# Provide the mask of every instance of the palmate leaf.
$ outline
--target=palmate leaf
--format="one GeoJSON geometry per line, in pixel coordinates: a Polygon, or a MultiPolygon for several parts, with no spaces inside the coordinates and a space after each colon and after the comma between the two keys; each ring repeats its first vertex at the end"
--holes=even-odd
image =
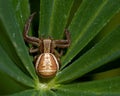
{"type": "Polygon", "coordinates": [[[23,83],[25,85],[33,87],[34,85],[33,80],[29,77],[24,74],[10,59],[4,51],[0,45],[1,56],[0,54],[0,70],[5,73],[9,75],[9,76],[13,78],[19,82],[23,83]]]}
{"type": "Polygon", "coordinates": [[[40,7],[41,11],[40,9],[40,18],[39,35],[43,34],[43,35],[52,36],[53,39],[58,39],[63,37],[63,33],[66,26],[67,22],[71,7],[72,7],[73,0],[49,0],[51,1],[47,0],[41,0],[40,7]]]}
{"type": "Polygon", "coordinates": [[[57,95],[53,92],[48,90],[41,90],[43,91],[37,90],[27,90],[25,91],[11,95],[9,96],[55,96],[57,95]]]}
{"type": "Polygon", "coordinates": [[[120,85],[119,80],[120,82],[120,77],[114,77],[116,78],[111,78],[104,80],[94,81],[83,83],[79,83],[73,84],[63,85],[59,86],[59,87],[56,92],[58,95],[59,96],[69,96],[67,95],[71,96],[75,95],[76,96],[118,96],[120,95],[119,91],[120,93],[120,89],[119,87],[120,85]]]}
{"type": "Polygon", "coordinates": [[[77,60],[72,64],[60,72],[56,78],[56,82],[60,82],[58,83],[65,82],[71,82],[69,81],[74,80],[95,69],[105,64],[110,61],[115,59],[116,58],[120,57],[120,42],[119,44],[120,38],[119,39],[120,35],[120,26],[119,26],[115,29],[117,30],[112,31],[106,36],[97,44],[87,52],[80,58],[77,60]],[[61,78],[63,79],[60,79],[61,78]]]}
{"type": "MultiPolygon", "coordinates": [[[[5,78],[6,76],[10,76],[8,78],[9,81],[10,79],[13,84],[13,80],[15,83],[13,86],[7,86],[10,90],[7,91],[7,88],[5,93],[8,94],[7,92],[9,91],[10,93],[13,92],[18,91],[18,89],[20,89],[19,91],[27,88],[25,86],[34,87],[35,83],[35,80],[37,80],[37,76],[34,69],[33,65],[29,57],[28,51],[26,49],[23,39],[22,35],[23,29],[24,24],[23,26],[24,19],[23,21],[22,16],[24,17],[25,15],[21,13],[23,15],[17,16],[16,17],[15,12],[18,10],[20,11],[24,9],[19,9],[21,4],[27,4],[28,6],[28,1],[26,0],[22,2],[23,1],[18,0],[18,2],[16,2],[19,6],[17,10],[16,8],[11,0],[4,1],[0,0],[0,48],[1,46],[0,51],[1,55],[0,56],[0,69],[1,77],[0,77],[3,82],[0,83],[0,85],[6,85],[7,79],[5,78]],[[2,76],[3,74],[6,75],[5,77],[3,75],[3,79],[2,76]],[[17,88],[19,87],[23,88],[23,89],[17,88]],[[16,88],[11,88],[14,87],[15,87],[16,85],[16,88]],[[21,21],[20,23],[20,19],[22,19],[21,21]],[[19,84],[16,84],[18,83],[19,81],[19,84]],[[15,8],[16,10],[13,9],[15,8]],[[20,3],[21,2],[23,3],[20,3]],[[19,21],[18,19],[19,18],[19,21]],[[32,79],[33,78],[35,79],[32,79]]],[[[0,90],[0,94],[2,91],[3,90],[1,87],[0,90]]],[[[30,11],[27,11],[27,15],[29,12],[30,11]]],[[[25,7],[24,7],[25,9],[27,8],[25,7]]],[[[7,84],[10,85],[11,85],[11,84],[7,84]]]]}
{"type": "MultiPolygon", "coordinates": [[[[119,42],[120,32],[120,27],[116,27],[120,24],[116,24],[113,29],[109,30],[109,32],[104,36],[91,48],[84,53],[79,57],[75,56],[88,44],[104,28],[105,28],[108,23],[120,10],[120,1],[118,0],[115,1],[111,0],[91,0],[89,3],[89,0],[84,0],[77,3],[81,4],[75,4],[75,0],[40,0],[40,15],[38,32],[39,38],[42,35],[46,35],[42,38],[46,38],[50,36],[54,39],[63,39],[64,34],[63,32],[67,25],[71,35],[72,42],[70,48],[64,52],[68,52],[62,57],[61,64],[61,68],[57,75],[49,81],[49,80],[38,78],[38,76],[36,75],[34,67],[25,45],[22,34],[24,25],[30,13],[29,5],[28,0],[0,0],[0,50],[1,54],[0,59],[0,74],[3,75],[5,74],[1,80],[2,82],[0,84],[7,82],[6,78],[8,75],[8,80],[13,80],[7,83],[13,83],[7,85],[14,85],[12,86],[7,86],[2,88],[11,88],[10,91],[5,90],[0,95],[4,95],[11,94],[10,96],[68,96],[74,96],[72,95],[79,96],[119,96],[120,94],[119,84],[120,77],[107,78],[103,80],[95,81],[83,82],[85,83],[79,81],[75,82],[75,80],[90,72],[95,69],[100,67],[113,60],[120,57],[120,46],[119,42]],[[73,10],[75,5],[77,5],[74,13],[70,11],[73,10]],[[74,80],[74,84],[70,83],[74,80]],[[16,90],[12,87],[16,87],[16,90]],[[15,80],[15,85],[14,83],[15,80]]],[[[1,84],[4,85],[6,84],[1,84]]]]}
{"type": "Polygon", "coordinates": [[[16,93],[9,96],[40,96],[39,92],[35,90],[28,90],[18,93],[16,93]]]}
{"type": "Polygon", "coordinates": [[[72,95],[79,96],[118,96],[120,95],[119,91],[120,93],[120,87],[119,89],[120,83],[119,84],[120,77],[114,77],[116,78],[111,78],[104,80],[94,81],[83,83],[69,84],[65,85],[61,85],[57,88],[56,89],[54,92],[46,90],[41,91],[35,90],[27,90],[10,96],[74,96],[72,95]]]}
{"type": "Polygon", "coordinates": [[[76,13],[69,27],[69,28],[71,35],[71,39],[72,43],[71,46],[67,52],[67,53],[62,59],[62,66],[63,64],[62,68],[66,65],[72,60],[74,56],[78,54],[90,41],[94,38],[107,23],[108,22],[109,22],[112,17],[120,10],[120,5],[119,7],[120,2],[119,0],[115,0],[117,1],[115,2],[111,0],[102,0],[104,1],[98,0],[92,0],[89,2],[86,0],[84,0],[81,5],[77,12],[76,13]]]}
{"type": "Polygon", "coordinates": [[[16,17],[19,25],[20,27],[21,33],[23,31],[23,27],[25,23],[25,22],[28,18],[28,16],[30,15],[30,11],[29,8],[30,10],[29,6],[30,7],[28,3],[30,2],[27,0],[22,1],[24,0],[11,0],[13,7],[15,10],[16,17]]]}
{"type": "MultiPolygon", "coordinates": [[[[0,11],[0,34],[1,32],[0,38],[1,44],[2,46],[9,55],[12,60],[20,65],[23,64],[22,66],[26,66],[25,67],[35,80],[36,77],[37,79],[35,72],[33,68],[34,68],[32,63],[31,62],[29,58],[28,53],[25,47],[25,45],[23,41],[22,33],[23,29],[20,29],[20,25],[18,24],[17,17],[15,14],[15,10],[13,10],[14,8],[11,1],[9,0],[5,1],[0,1],[0,8],[1,6],[0,11]],[[24,58],[26,59],[23,59],[24,58]]],[[[19,4],[19,1],[18,2],[19,4]]]]}

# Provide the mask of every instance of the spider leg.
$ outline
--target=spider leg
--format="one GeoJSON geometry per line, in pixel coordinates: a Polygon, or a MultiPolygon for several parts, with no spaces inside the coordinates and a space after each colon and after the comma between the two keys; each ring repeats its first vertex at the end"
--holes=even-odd
{"type": "Polygon", "coordinates": [[[67,48],[71,45],[69,44],[56,44],[56,47],[61,48],[67,48]]]}
{"type": "Polygon", "coordinates": [[[39,48],[35,48],[35,50],[32,46],[32,48],[30,48],[29,52],[31,53],[35,53],[39,51],[39,48]]]}
{"type": "MultiPolygon", "coordinates": [[[[37,48],[31,47],[29,51],[31,54],[38,52],[39,52],[39,48],[37,48]]],[[[40,55],[36,55],[35,57],[34,55],[33,62],[35,65],[36,63],[36,61],[39,56],[40,55]]]]}
{"type": "Polygon", "coordinates": [[[56,56],[60,58],[63,54],[63,50],[60,51],[60,54],[56,49],[54,52],[56,56]]]}
{"type": "Polygon", "coordinates": [[[60,58],[62,55],[62,53],[58,53],[57,49],[56,51],[55,49],[54,53],[59,63],[60,63],[60,58]]]}
{"type": "Polygon", "coordinates": [[[62,48],[66,48],[70,46],[70,41],[71,43],[70,38],[70,34],[68,30],[66,28],[65,31],[64,31],[66,36],[66,40],[54,40],[56,45],[56,47],[62,48]]]}
{"type": "Polygon", "coordinates": [[[39,55],[35,55],[37,56],[34,56],[33,61],[33,62],[36,67],[36,63],[38,56],[39,58],[39,55]]]}
{"type": "Polygon", "coordinates": [[[52,40],[50,53],[54,54],[60,64],[60,58],[61,54],[55,49],[56,45],[55,47],[55,42],[53,41],[52,40]]]}
{"type": "Polygon", "coordinates": [[[28,34],[30,26],[32,20],[34,15],[36,14],[34,12],[29,18],[26,23],[24,27],[23,34],[24,40],[27,42],[37,46],[39,45],[39,38],[33,37],[28,36],[28,34]]]}

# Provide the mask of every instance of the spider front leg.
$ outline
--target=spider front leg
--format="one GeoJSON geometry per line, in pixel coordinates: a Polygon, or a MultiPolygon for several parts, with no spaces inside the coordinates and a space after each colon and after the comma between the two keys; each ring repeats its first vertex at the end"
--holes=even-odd
{"type": "Polygon", "coordinates": [[[70,34],[68,30],[66,28],[65,31],[64,31],[66,36],[66,40],[55,40],[56,47],[61,48],[65,48],[69,47],[71,42],[70,39],[70,34]]]}
{"type": "Polygon", "coordinates": [[[34,12],[29,18],[26,23],[24,27],[23,36],[25,41],[32,44],[36,46],[39,46],[38,42],[39,44],[39,38],[33,37],[28,36],[28,33],[30,26],[32,20],[34,15],[36,14],[34,12]]]}

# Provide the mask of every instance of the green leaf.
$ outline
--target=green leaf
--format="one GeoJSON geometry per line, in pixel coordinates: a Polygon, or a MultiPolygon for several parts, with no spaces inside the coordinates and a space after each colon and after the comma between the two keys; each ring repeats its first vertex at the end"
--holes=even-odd
{"type": "MultiPolygon", "coordinates": [[[[26,50],[25,44],[23,40],[22,32],[23,28],[21,29],[18,23],[16,14],[15,13],[14,6],[12,4],[11,0],[4,1],[0,0],[0,35],[1,33],[0,38],[0,43],[1,45],[8,54],[11,59],[17,64],[18,63],[20,65],[25,67],[34,79],[38,79],[37,78],[32,62],[29,57],[28,50],[26,50]]],[[[24,1],[23,3],[25,3],[24,1]]]]}
{"type": "Polygon", "coordinates": [[[43,34],[41,35],[47,35],[48,38],[49,34],[51,37],[55,39],[62,38],[64,30],[66,26],[67,22],[71,7],[72,7],[73,0],[41,0],[40,5],[40,19],[39,32],[40,30],[39,35],[43,34]]]}
{"type": "Polygon", "coordinates": [[[83,83],[79,83],[64,85],[59,86],[59,87],[56,92],[57,96],[71,96],[75,95],[73,96],[78,96],[79,93],[79,96],[119,96],[120,94],[120,90],[119,85],[120,87],[120,83],[119,80],[120,82],[120,77],[114,77],[116,78],[111,78],[103,80],[95,81],[87,82],[83,83]]]}
{"type": "Polygon", "coordinates": [[[29,0],[11,0],[12,4],[13,8],[14,7],[17,20],[20,27],[21,33],[23,30],[23,29],[25,22],[28,18],[28,17],[30,14],[30,8],[28,7],[30,7],[28,3],[29,3],[29,0]]]}
{"type": "Polygon", "coordinates": [[[58,95],[53,92],[48,90],[41,90],[43,91],[39,90],[28,90],[14,94],[10,95],[11,96],[56,96],[58,95]]]}
{"type": "Polygon", "coordinates": [[[14,79],[19,82],[25,85],[32,87],[34,87],[34,85],[33,80],[22,72],[10,59],[6,53],[6,51],[5,53],[1,46],[0,45],[0,53],[1,51],[0,60],[0,69],[3,73],[7,73],[6,74],[14,79]]]}
{"type": "Polygon", "coordinates": [[[95,78],[88,82],[84,81],[84,82],[77,81],[81,77],[86,74],[90,72],[96,78],[101,75],[105,76],[104,73],[96,75],[94,70],[97,70],[97,68],[106,67],[107,63],[120,57],[120,46],[119,42],[120,32],[120,27],[115,27],[120,25],[119,20],[119,15],[117,18],[116,15],[120,10],[120,0],[112,1],[114,0],[91,0],[89,3],[89,0],[43,0],[37,1],[39,0],[32,1],[36,3],[36,8],[40,7],[40,19],[38,20],[40,24],[34,22],[34,27],[35,25],[39,26],[38,34],[34,34],[39,36],[43,35],[47,36],[42,38],[47,38],[50,36],[54,39],[63,39],[64,30],[67,26],[71,34],[71,40],[72,42],[70,48],[64,50],[65,55],[62,57],[61,64],[61,68],[57,75],[53,78],[39,78],[36,74],[34,66],[31,59],[28,51],[22,36],[23,32],[24,25],[29,15],[34,9],[30,0],[0,0],[0,54],[1,52],[0,59],[0,75],[3,79],[0,79],[0,85],[4,87],[0,87],[0,95],[12,94],[8,96],[70,96],[77,95],[84,96],[120,96],[120,90],[119,85],[120,77],[114,77],[120,75],[118,74],[112,75],[115,76],[108,79],[107,75],[104,80],[100,78],[102,80],[96,81],[91,81],[95,78]],[[111,23],[112,19],[113,20],[118,19],[117,23],[111,23]],[[112,27],[107,27],[110,23],[112,27]],[[40,6],[36,2],[40,2],[40,6]],[[106,27],[110,29],[106,31],[106,27]],[[30,9],[29,7],[29,3],[31,4],[30,9]],[[74,81],[74,84],[71,82],[74,81]],[[88,46],[92,43],[92,45],[88,46]]]}
{"type": "Polygon", "coordinates": [[[81,57],[77,60],[74,62],[69,66],[60,72],[58,74],[56,78],[56,82],[62,83],[63,82],[69,82],[76,79],[77,78],[78,78],[91,71],[107,63],[108,62],[109,62],[120,56],[120,37],[119,39],[120,35],[120,26],[118,26],[115,30],[111,32],[102,39],[99,43],[94,46],[87,52],[81,57]]]}
{"type": "Polygon", "coordinates": [[[116,13],[120,11],[120,5],[119,7],[120,1],[120,0],[116,0],[115,2],[112,0],[92,0],[89,2],[88,0],[84,0],[81,4],[80,7],[77,12],[76,12],[74,17],[69,27],[69,28],[71,35],[71,45],[68,51],[67,50],[67,54],[62,58],[62,68],[68,64],[68,62],[69,62],[84,48],[103,28],[111,19],[116,13]]]}
{"type": "Polygon", "coordinates": [[[0,88],[0,95],[3,96],[3,94],[8,94],[21,91],[25,90],[29,88],[30,88],[30,86],[33,86],[31,85],[28,87],[28,84],[27,86],[22,83],[7,75],[4,71],[2,73],[1,71],[3,70],[0,70],[0,77],[3,77],[1,78],[0,79],[0,86],[3,86],[1,87],[0,88]]]}
{"type": "Polygon", "coordinates": [[[40,96],[38,91],[36,90],[26,90],[24,91],[10,95],[8,96],[40,96]]]}

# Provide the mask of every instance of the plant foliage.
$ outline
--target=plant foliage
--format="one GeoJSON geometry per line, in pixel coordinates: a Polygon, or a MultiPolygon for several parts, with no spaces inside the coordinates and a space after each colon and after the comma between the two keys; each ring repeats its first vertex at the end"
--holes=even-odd
{"type": "MultiPolygon", "coordinates": [[[[19,96],[80,96],[120,96],[120,64],[119,66],[120,60],[120,4],[120,0],[74,0],[34,0],[35,4],[40,3],[36,8],[40,7],[39,8],[37,14],[39,15],[39,19],[38,31],[31,27],[31,35],[38,35],[38,38],[42,36],[46,38],[50,36],[54,39],[64,39],[64,31],[66,28],[70,31],[71,37],[71,44],[69,48],[64,51],[64,55],[61,59],[61,67],[59,71],[55,77],[50,80],[43,79],[39,78],[35,71],[33,63],[32,64],[33,59],[30,55],[28,50],[28,46],[26,46],[22,36],[23,32],[24,25],[33,10],[31,1],[25,0],[0,0],[0,86],[1,84],[0,91],[0,95],[19,96]]],[[[35,22],[32,24],[35,25],[35,22]]]]}

